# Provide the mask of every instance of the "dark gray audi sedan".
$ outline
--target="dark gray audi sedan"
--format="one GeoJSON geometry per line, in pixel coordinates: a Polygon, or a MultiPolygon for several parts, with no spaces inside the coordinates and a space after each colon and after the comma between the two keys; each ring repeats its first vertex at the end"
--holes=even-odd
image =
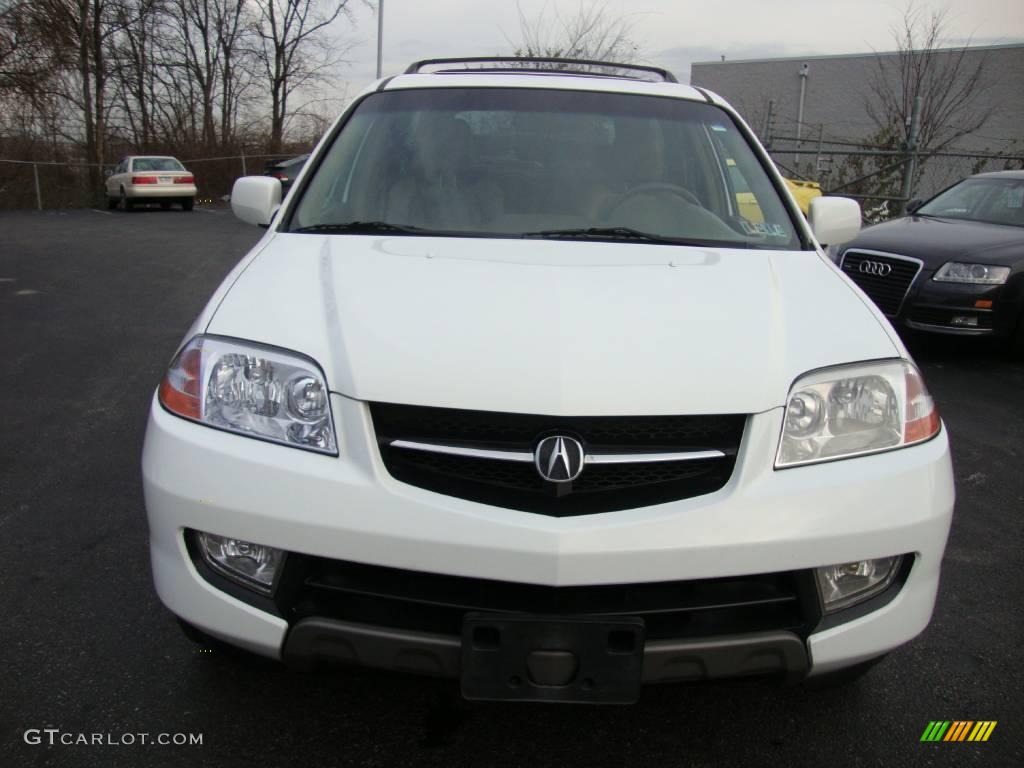
{"type": "Polygon", "coordinates": [[[915,201],[909,205],[910,215],[867,228],[839,250],[837,262],[843,272],[863,289],[896,326],[928,332],[976,336],[994,336],[1011,341],[1018,352],[1024,355],[1024,171],[1001,171],[970,176],[925,202],[915,201]]]}

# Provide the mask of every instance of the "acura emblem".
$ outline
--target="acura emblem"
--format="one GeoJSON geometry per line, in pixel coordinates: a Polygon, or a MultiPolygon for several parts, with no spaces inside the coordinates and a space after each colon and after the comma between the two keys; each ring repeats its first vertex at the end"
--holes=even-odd
{"type": "Polygon", "coordinates": [[[535,451],[535,465],[542,478],[555,483],[563,483],[570,482],[579,476],[583,468],[584,462],[584,450],[580,442],[574,438],[562,436],[551,436],[540,441],[535,451]]]}
{"type": "Polygon", "coordinates": [[[881,277],[886,277],[891,273],[892,269],[891,265],[881,262],[864,260],[860,263],[858,268],[860,273],[870,275],[881,277]]]}

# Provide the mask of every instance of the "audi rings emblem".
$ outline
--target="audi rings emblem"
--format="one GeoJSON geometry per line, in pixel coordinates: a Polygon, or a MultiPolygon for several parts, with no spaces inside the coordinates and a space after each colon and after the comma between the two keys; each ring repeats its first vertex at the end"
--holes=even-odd
{"type": "Polygon", "coordinates": [[[535,449],[535,466],[543,479],[556,483],[564,483],[573,481],[582,471],[584,463],[584,450],[580,442],[573,438],[565,436],[553,436],[542,439],[535,449]]]}
{"type": "Polygon", "coordinates": [[[891,265],[882,262],[867,260],[860,262],[858,269],[861,274],[871,275],[881,277],[886,277],[891,273],[892,269],[891,265]]]}

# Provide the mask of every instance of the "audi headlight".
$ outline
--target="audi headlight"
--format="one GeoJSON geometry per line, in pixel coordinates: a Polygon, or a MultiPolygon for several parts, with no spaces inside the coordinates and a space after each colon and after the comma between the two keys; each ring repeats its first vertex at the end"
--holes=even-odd
{"type": "Polygon", "coordinates": [[[940,282],[960,283],[986,285],[1001,285],[1006,283],[1011,271],[1010,267],[956,262],[946,262],[934,275],[933,280],[940,282]]]}
{"type": "Polygon", "coordinates": [[[326,381],[318,366],[310,359],[294,353],[250,342],[238,341],[221,337],[199,335],[190,340],[173,360],[159,388],[159,399],[163,406],[177,415],[215,427],[296,447],[328,454],[338,454],[326,381]]]}
{"type": "Polygon", "coordinates": [[[916,367],[907,361],[888,361],[839,367],[813,372],[798,379],[792,388],[787,403],[782,434],[776,460],[776,469],[869,454],[906,446],[929,439],[939,432],[940,422],[933,402],[916,367]]]}

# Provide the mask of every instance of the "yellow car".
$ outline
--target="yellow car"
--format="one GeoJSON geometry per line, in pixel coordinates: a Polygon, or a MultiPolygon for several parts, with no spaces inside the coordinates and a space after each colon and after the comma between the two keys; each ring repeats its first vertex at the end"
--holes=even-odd
{"type": "Polygon", "coordinates": [[[811,200],[822,195],[821,187],[817,182],[784,178],[785,183],[794,197],[800,209],[806,216],[809,212],[809,207],[811,200]]]}
{"type": "MultiPolygon", "coordinates": [[[[729,168],[733,187],[736,191],[736,198],[738,211],[744,218],[753,223],[763,223],[764,219],[763,214],[745,180],[736,168],[733,159],[726,159],[729,168]]],[[[787,187],[794,197],[802,213],[807,216],[811,200],[822,195],[821,187],[817,182],[784,178],[787,187]]]]}

